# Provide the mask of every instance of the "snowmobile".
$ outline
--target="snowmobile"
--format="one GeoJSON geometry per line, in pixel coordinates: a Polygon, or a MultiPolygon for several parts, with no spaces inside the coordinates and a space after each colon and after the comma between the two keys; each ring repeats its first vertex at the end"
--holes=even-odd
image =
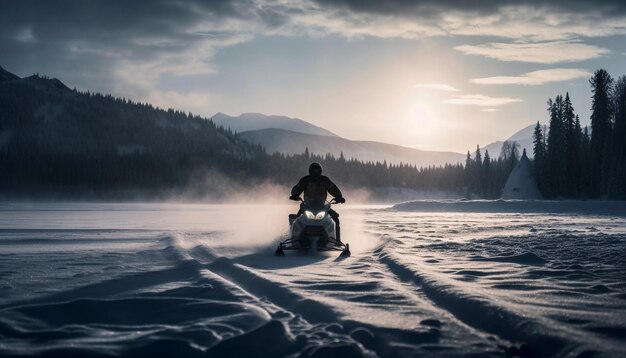
{"type": "Polygon", "coordinates": [[[299,216],[295,214],[289,214],[289,238],[279,243],[276,253],[277,256],[284,256],[284,250],[297,250],[308,251],[312,249],[316,251],[341,251],[340,257],[347,257],[351,255],[349,245],[337,240],[336,235],[336,223],[328,213],[332,204],[338,203],[334,199],[329,202],[316,203],[305,201],[301,204],[303,214],[299,216]]]}

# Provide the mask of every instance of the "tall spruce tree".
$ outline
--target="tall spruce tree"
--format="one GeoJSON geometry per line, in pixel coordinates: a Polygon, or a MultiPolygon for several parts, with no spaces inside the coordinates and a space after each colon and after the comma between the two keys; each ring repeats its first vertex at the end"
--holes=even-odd
{"type": "Polygon", "coordinates": [[[482,184],[482,156],[479,144],[477,146],[473,163],[473,187],[475,193],[481,193],[482,184]]]}
{"type": "Polygon", "coordinates": [[[488,150],[486,150],[485,153],[482,166],[482,196],[486,198],[492,198],[492,180],[493,174],[491,171],[491,161],[488,150]]]}
{"type": "Polygon", "coordinates": [[[626,199],[626,76],[620,76],[616,82],[613,93],[614,123],[609,183],[608,188],[610,196],[614,198],[626,199]]]}
{"type": "Polygon", "coordinates": [[[540,189],[543,193],[545,189],[543,188],[545,171],[546,152],[544,136],[542,129],[542,127],[538,121],[534,129],[533,134],[533,145],[534,160],[535,178],[537,178],[538,185],[540,189]]]}
{"type": "Polygon", "coordinates": [[[577,143],[577,134],[575,131],[575,125],[576,117],[574,113],[574,109],[568,92],[566,96],[563,102],[562,122],[564,133],[564,141],[565,147],[563,148],[564,162],[560,163],[562,167],[561,174],[558,181],[563,195],[570,197],[578,195],[578,171],[577,167],[579,163],[577,143]]]}
{"type": "Polygon", "coordinates": [[[554,101],[551,98],[548,102],[548,110],[550,114],[546,165],[546,181],[545,185],[546,191],[546,195],[551,196],[558,196],[562,194],[561,188],[559,184],[564,173],[562,173],[564,166],[564,157],[563,152],[565,147],[563,119],[563,104],[562,95],[557,95],[554,101]]]}
{"type": "Polygon", "coordinates": [[[470,152],[468,149],[466,158],[464,172],[465,170],[465,186],[467,191],[471,192],[473,187],[472,182],[472,168],[473,168],[471,156],[470,152]]]}
{"type": "Polygon", "coordinates": [[[604,194],[606,189],[607,169],[608,163],[607,154],[607,142],[610,138],[611,128],[611,87],[613,82],[612,78],[606,70],[600,69],[595,72],[591,78],[590,82],[592,89],[592,102],[591,125],[590,157],[591,161],[590,173],[591,179],[589,193],[594,197],[604,194]]]}
{"type": "Polygon", "coordinates": [[[582,164],[581,179],[581,195],[585,197],[591,197],[592,183],[593,177],[591,173],[591,144],[590,146],[591,135],[590,137],[588,126],[584,126],[583,133],[581,139],[581,160],[582,164]]]}
{"type": "Polygon", "coordinates": [[[583,135],[582,129],[580,124],[580,120],[578,115],[576,115],[574,125],[573,152],[571,156],[572,157],[573,165],[572,171],[573,179],[572,177],[573,183],[574,195],[578,197],[582,196],[582,174],[584,169],[583,142],[583,135]]]}
{"type": "Polygon", "coordinates": [[[475,153],[475,159],[474,159],[477,165],[481,166],[482,164],[482,157],[480,147],[478,144],[475,153]]]}

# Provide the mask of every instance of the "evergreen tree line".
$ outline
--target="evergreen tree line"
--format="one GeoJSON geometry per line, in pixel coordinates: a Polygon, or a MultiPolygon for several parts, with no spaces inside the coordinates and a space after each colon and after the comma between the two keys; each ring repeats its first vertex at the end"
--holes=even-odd
{"type": "Polygon", "coordinates": [[[500,154],[498,158],[492,159],[487,149],[483,157],[479,144],[477,147],[473,157],[468,150],[464,170],[464,177],[463,184],[465,191],[468,196],[488,199],[495,199],[500,197],[502,190],[511,171],[516,166],[519,159],[519,153],[518,144],[514,142],[505,141],[502,146],[500,154]]]}
{"type": "Polygon", "coordinates": [[[591,129],[586,126],[582,129],[579,118],[575,111],[568,92],[564,98],[561,94],[548,101],[549,127],[545,129],[538,122],[533,132],[535,174],[539,188],[546,197],[553,198],[565,197],[570,198],[597,198],[626,199],[626,76],[621,76],[616,82],[606,70],[600,69],[595,72],[590,80],[592,95],[591,129]]]}
{"type": "Polygon", "coordinates": [[[464,183],[464,166],[460,163],[441,166],[418,167],[407,164],[393,164],[385,162],[360,161],[354,158],[346,159],[342,155],[338,158],[330,154],[322,155],[311,154],[307,152],[302,154],[288,155],[277,153],[268,156],[268,160],[263,163],[266,171],[264,177],[271,177],[275,182],[285,185],[294,185],[299,178],[307,173],[308,165],[312,162],[319,162],[323,167],[325,172],[341,187],[374,189],[387,188],[402,188],[418,190],[437,190],[460,193],[464,183]]]}
{"type": "Polygon", "coordinates": [[[225,188],[206,178],[216,173],[235,185],[248,186],[269,181],[288,186],[292,185],[305,173],[310,162],[317,160],[341,187],[370,189],[394,187],[422,190],[436,189],[455,192],[464,186],[465,174],[462,164],[418,168],[414,165],[367,162],[328,155],[314,155],[307,152],[299,155],[267,154],[261,146],[251,144],[229,130],[217,126],[210,120],[179,111],[158,109],[150,105],[108,95],[70,90],[59,81],[35,75],[27,78],[0,82],[0,194],[7,196],[30,196],[117,197],[132,192],[152,196],[200,185],[200,193],[229,196],[225,188]]]}
{"type": "MultiPolygon", "coordinates": [[[[217,126],[210,120],[179,111],[158,109],[150,105],[108,95],[70,90],[58,80],[37,76],[22,79],[0,81],[0,195],[35,196],[42,194],[107,197],[112,194],[138,190],[148,195],[155,195],[166,190],[187,188],[191,183],[197,184],[212,173],[219,173],[233,183],[247,186],[269,181],[289,186],[304,174],[310,162],[317,160],[341,187],[374,189],[390,187],[420,190],[439,190],[483,198],[497,198],[520,157],[518,146],[513,142],[505,142],[497,159],[478,147],[472,155],[469,151],[465,165],[460,163],[418,168],[414,165],[359,161],[358,159],[305,153],[295,155],[269,154],[260,146],[251,144],[229,130],[217,126]]],[[[537,125],[534,134],[534,166],[540,189],[546,197],[595,197],[626,198],[626,76],[614,81],[606,71],[598,70],[590,81],[593,93],[591,128],[582,128],[568,94],[556,97],[548,102],[550,121],[548,128],[537,125]]],[[[220,194],[220,187],[207,180],[203,193],[220,194]]]]}

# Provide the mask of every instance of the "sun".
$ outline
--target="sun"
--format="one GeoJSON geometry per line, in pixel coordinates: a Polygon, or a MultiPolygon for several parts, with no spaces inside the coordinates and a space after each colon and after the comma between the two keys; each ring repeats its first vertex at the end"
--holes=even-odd
{"type": "Polygon", "coordinates": [[[405,117],[402,130],[406,131],[415,141],[414,145],[420,147],[425,143],[432,142],[432,135],[438,135],[437,130],[438,126],[437,117],[433,109],[431,104],[426,101],[417,99],[412,101],[405,117]]]}

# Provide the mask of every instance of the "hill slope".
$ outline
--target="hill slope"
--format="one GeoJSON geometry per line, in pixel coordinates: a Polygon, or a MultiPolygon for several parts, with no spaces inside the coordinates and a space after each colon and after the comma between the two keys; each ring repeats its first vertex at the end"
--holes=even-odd
{"type": "MultiPolygon", "coordinates": [[[[422,170],[406,165],[384,165],[312,155],[268,155],[263,148],[246,141],[244,137],[223,129],[207,119],[173,110],[165,110],[108,95],[83,93],[71,90],[59,80],[38,76],[22,78],[3,71],[0,82],[0,198],[54,198],[123,200],[171,198],[197,200],[238,196],[247,200],[254,195],[267,196],[267,190],[259,190],[258,184],[278,185],[285,193],[306,170],[311,161],[319,161],[342,188],[401,188],[406,189],[456,191],[462,184],[464,172],[461,166],[422,170]]],[[[337,138],[329,136],[313,136],[328,139],[337,138]]]]}
{"type": "Polygon", "coordinates": [[[7,71],[0,66],[0,81],[8,81],[21,79],[19,77],[7,71]]]}
{"type": "MultiPolygon", "coordinates": [[[[519,144],[519,148],[520,154],[525,148],[529,158],[533,158],[533,141],[532,137],[535,124],[522,128],[507,139],[508,142],[514,141],[519,144]]],[[[504,141],[497,141],[480,148],[483,151],[488,150],[491,157],[496,159],[500,154],[503,142],[504,141]]]]}
{"type": "Polygon", "coordinates": [[[262,150],[214,125],[211,121],[171,110],[167,111],[107,95],[83,93],[68,89],[61,81],[35,75],[25,78],[7,75],[5,70],[0,85],[0,167],[0,187],[10,192],[21,188],[26,192],[35,187],[49,187],[51,191],[80,187],[92,190],[99,188],[149,188],[182,186],[201,169],[214,168],[230,173],[247,166],[243,165],[264,154],[262,150]]]}
{"type": "Polygon", "coordinates": [[[289,154],[297,154],[302,153],[308,148],[311,153],[322,154],[330,153],[338,157],[343,152],[345,159],[356,158],[365,161],[374,161],[393,163],[407,163],[421,166],[442,165],[448,163],[464,162],[464,157],[461,153],[447,152],[424,151],[396,145],[371,141],[352,141],[344,138],[314,135],[279,129],[261,129],[263,130],[248,131],[238,134],[243,138],[252,143],[261,145],[270,153],[279,152],[289,154]]]}
{"type": "Polygon", "coordinates": [[[259,113],[244,113],[236,117],[230,116],[220,112],[214,115],[211,119],[219,126],[226,128],[230,128],[232,131],[240,133],[246,131],[274,128],[309,134],[328,136],[335,137],[335,134],[323,128],[314,125],[300,119],[274,115],[266,115],[259,113]]]}

